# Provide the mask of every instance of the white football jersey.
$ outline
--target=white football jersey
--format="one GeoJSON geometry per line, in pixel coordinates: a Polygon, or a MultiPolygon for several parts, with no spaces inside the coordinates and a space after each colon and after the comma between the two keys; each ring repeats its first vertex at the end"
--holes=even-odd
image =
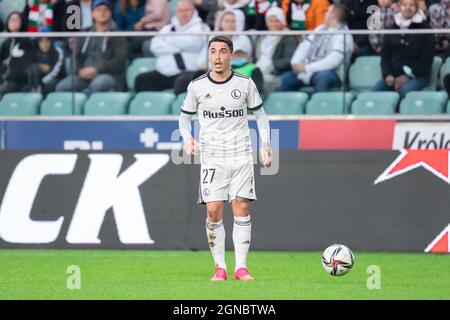
{"type": "Polygon", "coordinates": [[[199,145],[202,163],[208,160],[231,161],[252,159],[252,152],[249,128],[248,126],[247,109],[256,110],[262,107],[262,100],[252,79],[239,73],[233,72],[229,78],[222,82],[213,81],[209,72],[190,82],[181,110],[185,113],[192,114],[197,113],[200,126],[199,145]]]}

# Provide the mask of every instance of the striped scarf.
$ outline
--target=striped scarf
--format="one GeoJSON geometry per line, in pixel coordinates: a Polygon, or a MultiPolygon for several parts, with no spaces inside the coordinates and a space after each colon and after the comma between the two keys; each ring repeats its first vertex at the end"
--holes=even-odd
{"type": "MultiPolygon", "coordinates": [[[[41,17],[40,16],[40,5],[39,0],[33,0],[28,17],[28,32],[37,32],[41,30],[39,30],[41,17]]],[[[52,1],[48,1],[46,5],[45,16],[45,27],[46,31],[52,31],[53,23],[53,5],[52,1]]]]}

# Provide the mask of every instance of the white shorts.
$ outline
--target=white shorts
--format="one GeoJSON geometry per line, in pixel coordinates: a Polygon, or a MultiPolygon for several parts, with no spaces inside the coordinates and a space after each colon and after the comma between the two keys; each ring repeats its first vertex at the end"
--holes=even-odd
{"type": "Polygon", "coordinates": [[[256,195],[254,181],[254,174],[253,161],[243,161],[224,163],[214,162],[206,164],[201,164],[200,185],[198,203],[204,204],[208,202],[217,201],[231,201],[238,197],[246,198],[250,200],[256,200],[256,195]]]}

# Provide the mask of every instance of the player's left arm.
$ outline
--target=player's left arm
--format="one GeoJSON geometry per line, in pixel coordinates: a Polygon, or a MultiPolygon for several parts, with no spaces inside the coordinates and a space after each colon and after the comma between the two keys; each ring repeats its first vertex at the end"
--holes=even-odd
{"type": "Polygon", "coordinates": [[[255,116],[257,123],[258,131],[261,138],[262,144],[260,149],[260,153],[261,161],[264,167],[270,167],[272,160],[272,151],[270,141],[270,125],[267,117],[263,107],[263,103],[260,95],[253,80],[249,78],[249,84],[247,101],[248,107],[252,111],[255,116]]]}

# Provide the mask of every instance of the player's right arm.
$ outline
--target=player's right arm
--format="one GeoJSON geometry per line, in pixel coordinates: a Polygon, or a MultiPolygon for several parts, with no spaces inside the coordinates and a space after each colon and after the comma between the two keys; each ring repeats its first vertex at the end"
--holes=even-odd
{"type": "Polygon", "coordinates": [[[197,141],[193,138],[191,133],[192,131],[191,125],[192,117],[197,113],[198,101],[191,83],[188,87],[186,96],[183,102],[181,109],[181,113],[179,119],[179,127],[184,143],[184,148],[185,152],[189,155],[194,155],[198,154],[198,145],[197,141]]]}

